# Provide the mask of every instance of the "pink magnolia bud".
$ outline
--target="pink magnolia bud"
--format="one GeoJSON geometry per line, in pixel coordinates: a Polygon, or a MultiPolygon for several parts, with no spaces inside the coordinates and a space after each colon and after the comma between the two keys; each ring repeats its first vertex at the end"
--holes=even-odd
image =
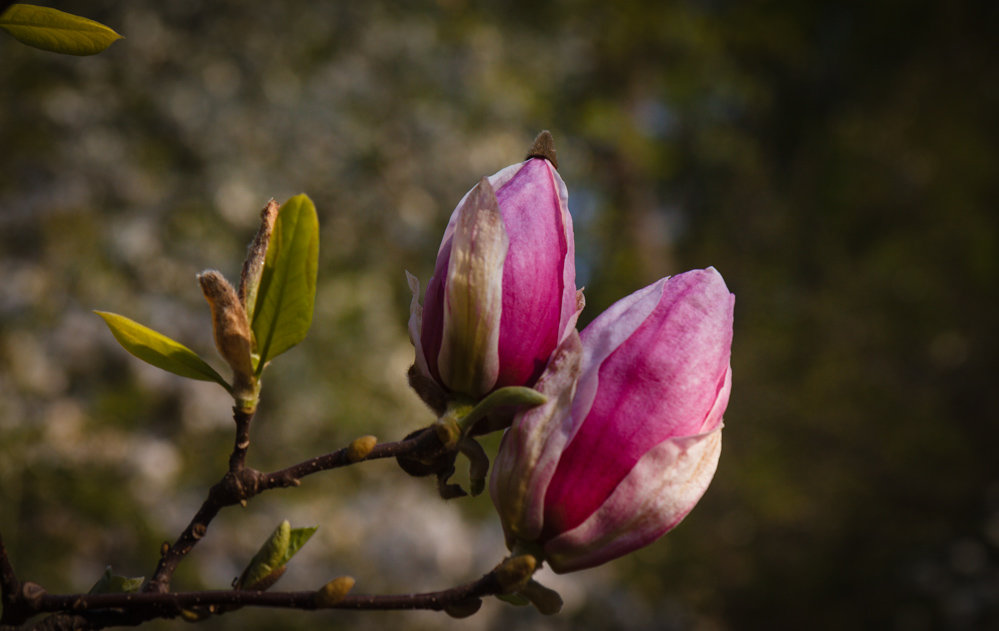
{"type": "Polygon", "coordinates": [[[695,505],[713,477],[720,452],[722,419],[731,388],[730,354],[734,301],[719,273],[711,267],[663,279],[617,302],[588,326],[578,338],[566,337],[535,387],[550,398],[547,403],[519,414],[504,437],[490,480],[491,495],[501,517],[509,546],[538,551],[557,573],[595,566],[648,544],[678,524],[695,505]]]}
{"type": "Polygon", "coordinates": [[[416,350],[416,368],[419,374],[440,384],[446,391],[478,398],[502,386],[533,385],[543,370],[549,357],[567,331],[573,330],[578,313],[576,292],[572,224],[567,205],[567,188],[549,161],[543,158],[531,158],[483,179],[458,204],[447,227],[422,307],[417,302],[419,283],[410,276],[414,297],[409,328],[416,350]]]}

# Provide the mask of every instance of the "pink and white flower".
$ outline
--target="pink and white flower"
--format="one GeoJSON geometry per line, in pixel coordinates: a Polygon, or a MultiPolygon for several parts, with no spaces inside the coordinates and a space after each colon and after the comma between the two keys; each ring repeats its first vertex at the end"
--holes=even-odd
{"type": "Polygon", "coordinates": [[[549,396],[548,402],[518,415],[503,440],[490,480],[491,495],[500,515],[509,547],[539,553],[557,573],[592,567],[649,544],[679,523],[697,503],[714,475],[720,453],[722,420],[731,388],[730,350],[732,338],[734,299],[717,270],[708,267],[661,280],[622,299],[597,318],[577,337],[570,334],[557,350],[535,388],[549,396]]]}
{"type": "Polygon", "coordinates": [[[559,342],[573,329],[578,316],[572,223],[568,210],[566,187],[549,160],[537,157],[510,166],[485,179],[465,195],[453,213],[442,240],[433,274],[421,306],[418,302],[419,282],[410,275],[410,284],[414,294],[409,329],[416,351],[416,371],[440,385],[447,392],[478,398],[502,386],[533,386],[559,342]]]}

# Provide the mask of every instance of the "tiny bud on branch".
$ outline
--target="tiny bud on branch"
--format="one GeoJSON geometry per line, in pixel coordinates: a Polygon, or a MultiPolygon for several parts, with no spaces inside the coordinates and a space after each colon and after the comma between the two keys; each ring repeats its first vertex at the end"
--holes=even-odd
{"type": "Polygon", "coordinates": [[[342,576],[330,581],[321,588],[315,594],[314,601],[317,608],[328,608],[337,604],[348,594],[355,584],[355,578],[348,576],[342,576]]]}

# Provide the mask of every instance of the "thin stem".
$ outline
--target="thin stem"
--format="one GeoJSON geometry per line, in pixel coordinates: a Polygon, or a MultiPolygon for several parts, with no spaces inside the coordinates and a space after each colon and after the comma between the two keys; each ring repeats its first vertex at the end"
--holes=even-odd
{"type": "Polygon", "coordinates": [[[208,496],[186,528],[172,546],[165,547],[153,575],[143,588],[143,592],[168,592],[170,581],[179,564],[206,533],[209,524],[223,507],[245,501],[255,493],[247,490],[256,488],[254,477],[245,475],[249,471],[245,467],[245,460],[250,443],[249,434],[254,412],[234,407],[233,411],[236,428],[233,449],[229,459],[229,471],[222,480],[211,488],[208,496]]]}
{"type": "MultiPolygon", "coordinates": [[[[91,628],[124,624],[160,617],[175,617],[184,609],[223,613],[233,607],[250,606],[309,610],[318,608],[315,591],[274,592],[226,590],[164,593],[53,594],[42,594],[34,608],[35,612],[62,612],[86,615],[91,628]],[[90,615],[105,616],[113,609],[122,610],[116,620],[113,616],[97,623],[90,615]]],[[[342,600],[323,608],[365,610],[440,610],[478,598],[500,593],[501,587],[493,570],[474,581],[441,591],[391,595],[347,595],[342,600]]]]}
{"type": "Polygon", "coordinates": [[[233,450],[230,456],[229,463],[229,469],[231,473],[237,473],[244,468],[246,456],[250,443],[249,432],[254,413],[253,411],[247,412],[237,408],[233,408],[234,418],[236,425],[236,432],[233,450]]]}
{"type": "Polygon", "coordinates": [[[273,473],[265,474],[244,466],[245,451],[249,441],[240,439],[243,425],[249,426],[250,417],[241,425],[237,410],[237,437],[233,454],[230,458],[230,471],[210,489],[208,496],[188,525],[174,544],[165,549],[153,575],[143,588],[144,593],[168,593],[171,577],[180,563],[206,533],[208,526],[222,508],[245,502],[258,494],[267,490],[298,485],[302,477],[323,471],[350,465],[357,462],[438,450],[441,446],[433,431],[424,431],[411,438],[402,441],[377,444],[365,458],[355,462],[349,459],[345,448],[310,459],[273,473]],[[243,455],[236,454],[242,448],[243,455]]]}
{"type": "Polygon", "coordinates": [[[358,462],[409,455],[416,453],[432,453],[442,448],[436,433],[429,429],[421,432],[410,438],[401,441],[376,444],[368,455],[360,460],[353,461],[348,458],[348,447],[321,455],[269,474],[261,474],[258,483],[257,492],[282,487],[297,486],[301,478],[321,471],[325,471],[354,464],[358,462]]]}

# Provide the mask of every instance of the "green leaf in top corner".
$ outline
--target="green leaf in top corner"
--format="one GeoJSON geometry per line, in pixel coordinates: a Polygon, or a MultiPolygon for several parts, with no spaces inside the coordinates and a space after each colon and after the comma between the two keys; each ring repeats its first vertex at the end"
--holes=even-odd
{"type": "Polygon", "coordinates": [[[160,333],[121,315],[108,312],[95,311],[105,322],[118,342],[130,353],[152,365],[180,376],[199,380],[216,382],[231,392],[231,387],[224,378],[192,350],[160,333]]]}
{"type": "Polygon", "coordinates": [[[258,288],[253,317],[252,328],[256,342],[257,355],[256,374],[260,374],[268,361],[279,355],[303,340],[311,324],[315,298],[318,257],[318,220],[314,204],[306,195],[300,194],[290,199],[281,206],[272,234],[258,288]]]}
{"type": "Polygon", "coordinates": [[[109,565],[102,576],[92,587],[88,593],[92,594],[111,593],[130,593],[138,591],[144,581],[144,577],[128,577],[113,575],[109,565]]]}
{"type": "Polygon", "coordinates": [[[52,52],[75,55],[93,55],[106,49],[115,41],[123,37],[112,29],[98,22],[82,17],[50,8],[26,4],[13,4],[0,15],[0,27],[8,32],[16,39],[27,45],[52,52]]]}

